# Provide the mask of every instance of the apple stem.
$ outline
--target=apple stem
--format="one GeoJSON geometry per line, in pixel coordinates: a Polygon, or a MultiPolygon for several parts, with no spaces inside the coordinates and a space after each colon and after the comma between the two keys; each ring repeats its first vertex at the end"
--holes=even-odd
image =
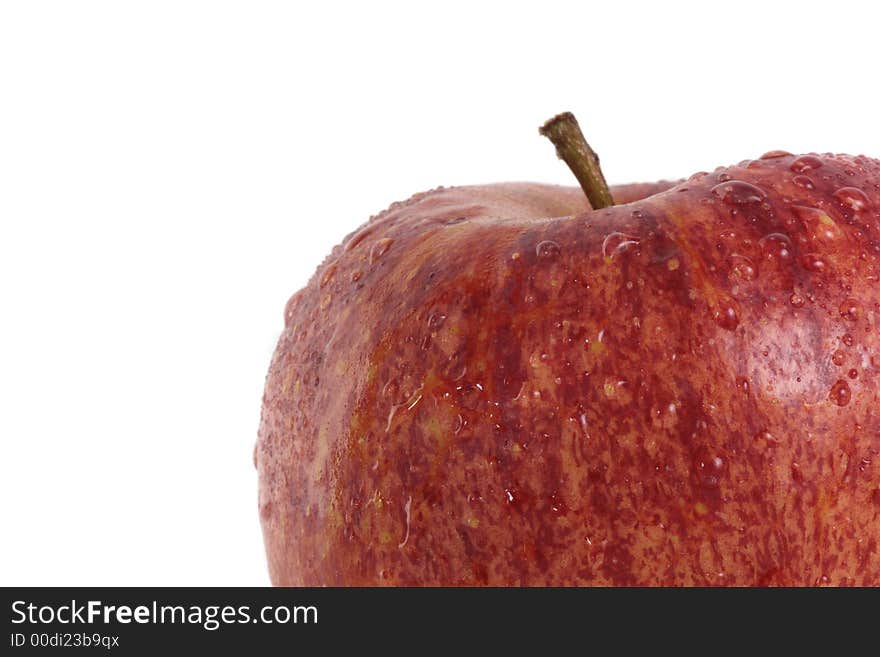
{"type": "Polygon", "coordinates": [[[570,112],[564,112],[548,120],[539,130],[540,134],[548,138],[555,146],[558,157],[566,163],[579,182],[593,209],[599,209],[615,205],[614,201],[599,164],[599,158],[587,142],[574,115],[570,112]]]}

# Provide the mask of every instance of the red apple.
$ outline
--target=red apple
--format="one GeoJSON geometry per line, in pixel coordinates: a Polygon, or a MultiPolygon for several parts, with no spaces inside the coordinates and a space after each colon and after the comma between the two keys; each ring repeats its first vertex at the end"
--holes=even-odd
{"type": "Polygon", "coordinates": [[[580,190],[533,184],[506,184],[433,190],[391,207],[348,236],[286,306],[284,329],[269,370],[255,460],[259,471],[259,504],[272,582],[283,585],[880,585],[880,162],[861,156],[770,153],[758,159],[694,176],[682,183],[612,187],[615,206],[591,211],[580,190]]]}

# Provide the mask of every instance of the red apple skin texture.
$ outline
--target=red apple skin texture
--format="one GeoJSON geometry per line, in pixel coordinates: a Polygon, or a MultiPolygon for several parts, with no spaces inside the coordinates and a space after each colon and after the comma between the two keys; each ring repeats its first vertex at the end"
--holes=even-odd
{"type": "Polygon", "coordinates": [[[769,157],[695,176],[664,192],[669,184],[615,188],[616,207],[591,212],[577,189],[523,183],[440,189],[395,205],[349,236],[287,305],[284,328],[268,374],[255,460],[259,475],[259,505],[271,580],[281,585],[880,585],[880,162],[864,157],[773,154],[769,157]]]}

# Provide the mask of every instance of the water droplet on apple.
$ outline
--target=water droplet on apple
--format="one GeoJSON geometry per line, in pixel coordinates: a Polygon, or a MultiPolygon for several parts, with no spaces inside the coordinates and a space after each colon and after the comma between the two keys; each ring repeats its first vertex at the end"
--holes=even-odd
{"type": "Polygon", "coordinates": [[[839,307],[839,312],[841,317],[848,321],[852,321],[853,322],[858,321],[861,313],[861,308],[858,302],[853,299],[846,299],[839,307]]]}
{"type": "Polygon", "coordinates": [[[456,386],[456,395],[458,406],[471,411],[478,411],[483,403],[483,398],[484,390],[482,384],[477,383],[475,384],[460,384],[456,386]]]}
{"type": "Polygon", "coordinates": [[[827,269],[827,263],[821,256],[815,253],[807,253],[801,259],[801,266],[808,271],[816,273],[821,273],[827,269]]]}
{"type": "Polygon", "coordinates": [[[834,220],[825,212],[817,208],[797,205],[792,205],[791,209],[793,213],[801,222],[812,239],[821,243],[837,239],[840,235],[840,230],[834,220]]]}
{"type": "Polygon", "coordinates": [[[752,184],[737,180],[730,180],[719,184],[712,188],[711,192],[725,203],[731,205],[747,205],[761,202],[767,197],[764,191],[752,184]]]}
{"type": "Polygon", "coordinates": [[[440,371],[440,376],[445,380],[451,382],[456,382],[462,379],[466,375],[467,371],[464,355],[459,351],[450,356],[440,371]]]}
{"type": "Polygon", "coordinates": [[[854,368],[853,368],[849,370],[847,374],[850,379],[854,379],[858,378],[858,370],[854,368]]]}
{"type": "Polygon", "coordinates": [[[538,243],[536,247],[536,254],[539,259],[551,260],[556,258],[560,254],[561,250],[560,246],[555,242],[551,240],[545,240],[538,243]]]}
{"type": "Polygon", "coordinates": [[[428,321],[428,328],[432,331],[436,331],[441,328],[447,317],[446,315],[441,312],[434,312],[429,316],[428,321]]]}
{"type": "Polygon", "coordinates": [[[705,448],[700,448],[694,456],[692,463],[697,479],[701,486],[708,488],[716,488],[720,486],[725,468],[725,462],[720,456],[712,454],[705,448]]]}
{"type": "Polygon", "coordinates": [[[814,184],[811,178],[805,175],[797,175],[793,177],[792,182],[796,185],[805,189],[812,190],[814,189],[814,184]]]}
{"type": "Polygon", "coordinates": [[[793,257],[794,250],[791,239],[785,234],[781,233],[771,233],[759,239],[759,245],[765,258],[776,261],[780,263],[790,262],[793,257]]]}
{"type": "Polygon", "coordinates": [[[757,268],[751,259],[746,256],[734,253],[727,258],[731,268],[730,275],[744,281],[751,281],[757,278],[758,273],[757,268]]]}
{"type": "Polygon", "coordinates": [[[848,405],[851,399],[851,390],[849,384],[844,380],[838,379],[832,387],[828,397],[830,401],[835,404],[842,407],[848,405]]]}
{"type": "Polygon", "coordinates": [[[356,271],[353,271],[350,277],[351,283],[355,283],[361,279],[362,275],[362,271],[358,270],[354,270],[356,271]]]}
{"type": "Polygon", "coordinates": [[[583,432],[585,438],[590,440],[590,435],[589,430],[588,421],[586,413],[582,413],[579,417],[579,423],[583,432]]]}
{"type": "Polygon", "coordinates": [[[793,307],[797,308],[801,308],[804,304],[804,298],[796,292],[791,294],[789,298],[789,302],[793,307]]]}
{"type": "Polygon", "coordinates": [[[844,187],[837,190],[833,195],[835,199],[843,205],[855,212],[859,212],[870,207],[870,201],[863,191],[855,187],[844,187]]]}
{"type": "Polygon", "coordinates": [[[730,300],[722,300],[712,313],[713,320],[722,328],[729,331],[735,330],[739,323],[739,318],[734,303],[730,300]]]}
{"type": "Polygon", "coordinates": [[[763,160],[775,159],[792,155],[793,154],[784,150],[771,150],[761,155],[760,159],[763,160]]]}
{"type": "Polygon", "coordinates": [[[776,443],[777,441],[769,431],[765,430],[759,432],[754,436],[754,440],[756,441],[768,443],[776,443]]]}
{"type": "Polygon", "coordinates": [[[382,396],[388,398],[392,404],[401,402],[405,394],[401,392],[399,379],[396,376],[392,376],[383,386],[381,393],[382,396]]]}
{"type": "Polygon", "coordinates": [[[371,248],[369,256],[369,263],[372,264],[384,255],[390,248],[394,241],[392,238],[384,237],[376,241],[371,248]]]}
{"type": "Polygon", "coordinates": [[[352,250],[376,231],[377,226],[377,222],[370,222],[354,232],[345,243],[343,249],[347,252],[352,250]]]}
{"type": "Polygon", "coordinates": [[[302,298],[302,291],[298,291],[290,297],[285,306],[284,315],[285,326],[289,326],[293,319],[293,318],[297,311],[302,298]]]}
{"type": "Polygon", "coordinates": [[[636,237],[620,232],[612,232],[605,236],[602,245],[602,254],[604,258],[612,258],[616,255],[624,252],[628,249],[639,245],[639,241],[636,237]]]}
{"type": "Polygon", "coordinates": [[[841,339],[844,344],[848,347],[852,347],[854,343],[854,339],[852,335],[848,334],[844,334],[841,339]]]}
{"type": "Polygon", "coordinates": [[[811,170],[817,169],[823,166],[822,160],[816,156],[806,155],[796,159],[790,166],[791,171],[801,174],[811,170]]]}
{"type": "Polygon", "coordinates": [[[335,260],[326,267],[321,279],[319,287],[323,288],[332,278],[337,268],[338,260],[335,260]]]}
{"type": "Polygon", "coordinates": [[[845,361],[845,354],[842,350],[838,349],[832,355],[832,362],[837,366],[842,366],[845,361]]]}

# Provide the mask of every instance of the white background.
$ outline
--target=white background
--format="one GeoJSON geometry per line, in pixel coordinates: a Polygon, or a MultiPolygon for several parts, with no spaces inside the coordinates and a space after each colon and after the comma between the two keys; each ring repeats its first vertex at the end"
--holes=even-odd
{"type": "Polygon", "coordinates": [[[389,203],[433,186],[511,180],[572,181],[536,126],[566,108],[576,112],[611,182],[680,177],[776,149],[880,153],[877,10],[868,2],[595,3],[365,2],[30,2],[0,4],[0,585],[258,585],[268,583],[256,508],[256,476],[251,462],[265,372],[279,331],[285,302],[342,236],[389,203]]]}

